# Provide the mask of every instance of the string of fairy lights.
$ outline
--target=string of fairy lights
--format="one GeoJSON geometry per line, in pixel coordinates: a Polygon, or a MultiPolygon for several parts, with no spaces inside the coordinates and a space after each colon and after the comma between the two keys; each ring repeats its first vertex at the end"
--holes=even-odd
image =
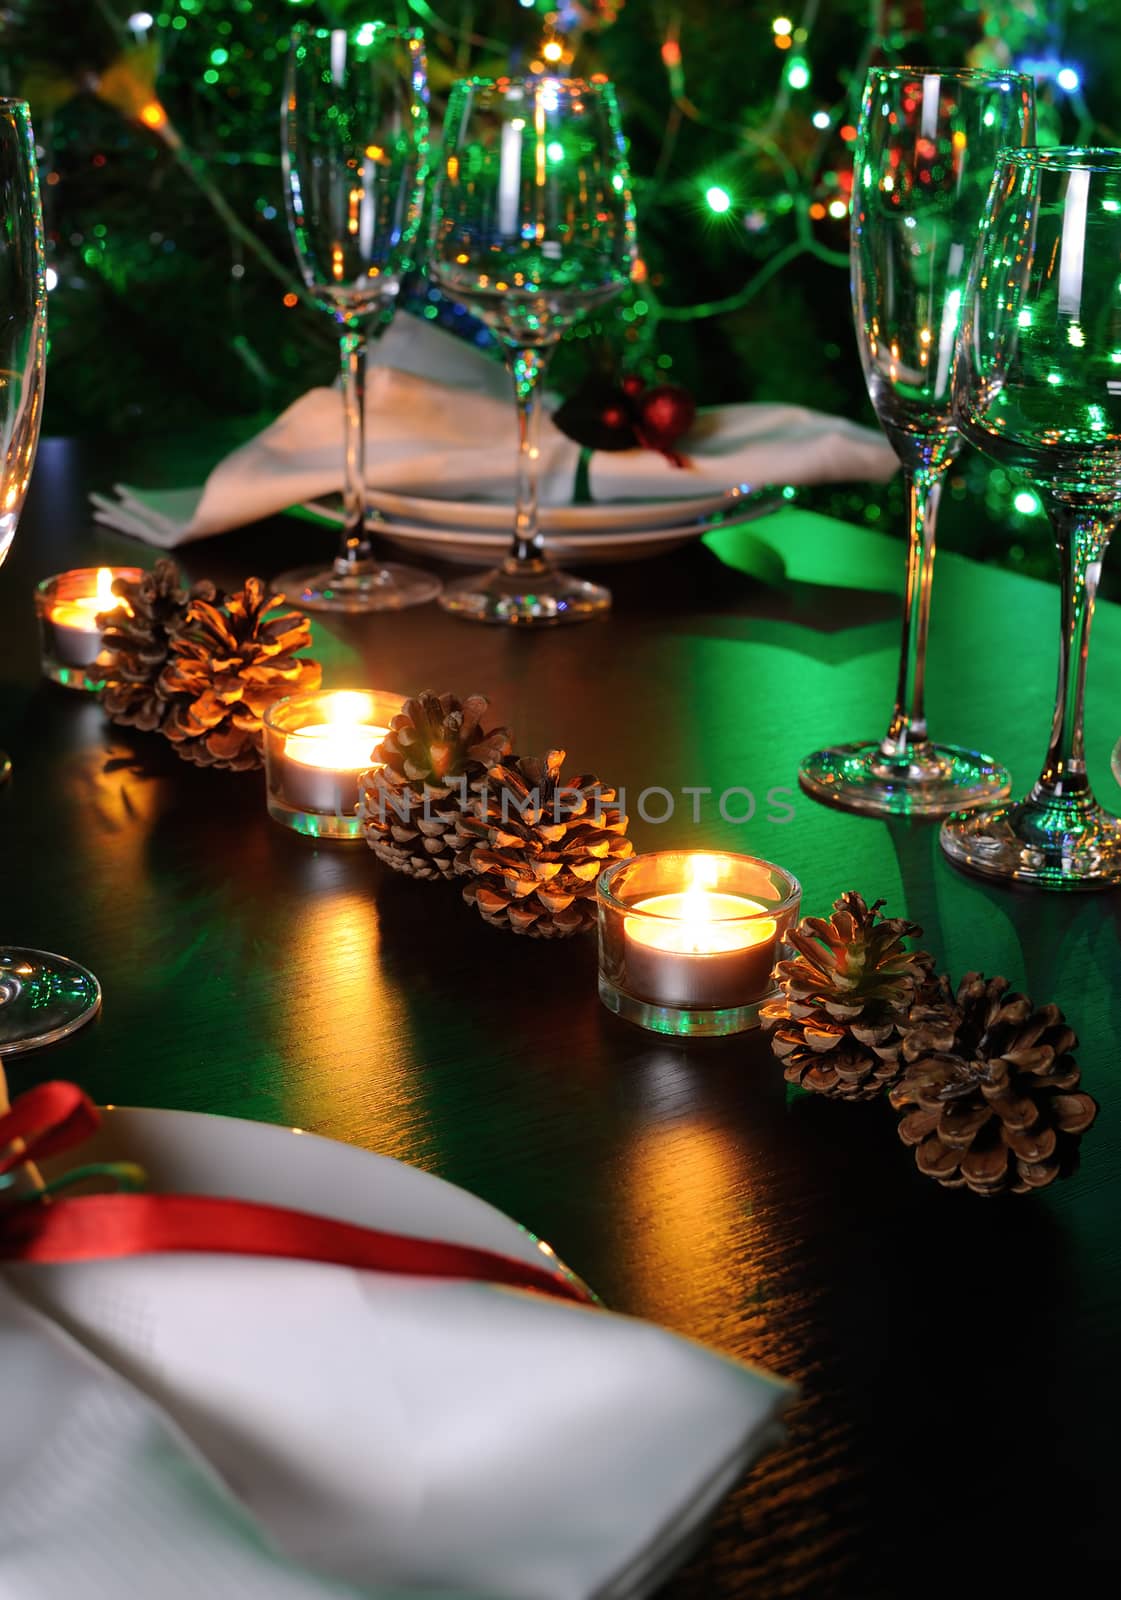
{"type": "MultiPolygon", "coordinates": [[[[421,24],[429,40],[435,119],[451,81],[472,72],[593,72],[620,55],[623,25],[630,67],[618,73],[625,124],[635,136],[634,187],[639,230],[650,257],[612,316],[612,339],[621,329],[623,369],[667,376],[686,370],[687,327],[724,319],[730,345],[752,322],[737,316],[801,258],[846,272],[852,153],[864,72],[878,53],[904,60],[931,17],[952,15],[969,65],[1022,69],[1038,80],[1041,138],[1121,145],[1121,132],[1092,117],[1082,88],[1086,70],[1061,47],[1084,5],[1078,0],[867,0],[862,23],[838,44],[839,11],[816,0],[775,1],[775,14],[738,7],[734,26],[757,61],[774,63],[769,93],[760,88],[758,70],[740,109],[719,114],[711,90],[712,26],[685,0],[588,0],[394,0],[395,15],[421,24]],[[720,246],[707,253],[709,281],[730,285],[729,292],[699,299],[671,244],[677,216],[720,246]]],[[[144,230],[126,201],[127,171],[113,189],[118,210],[97,210],[97,180],[85,176],[77,208],[66,185],[88,166],[109,177],[120,149],[162,149],[208,204],[229,241],[230,319],[223,345],[243,364],[262,405],[268,405],[321,324],[306,317],[282,355],[242,320],[252,284],[257,328],[274,281],[281,308],[295,310],[310,300],[284,246],[273,111],[285,48],[285,23],[302,15],[332,24],[361,13],[357,0],[135,0],[70,0],[92,45],[68,82],[50,79],[48,112],[38,115],[50,244],[49,287],[82,290],[82,276],[98,277],[115,292],[177,248],[175,220],[144,230]],[[67,100],[91,94],[114,110],[134,135],[91,151],[66,126],[67,100]]],[[[1039,514],[1038,498],[998,469],[967,457],[949,492],[978,497],[1006,528],[1039,514]]],[[[491,337],[464,311],[421,282],[407,308],[483,344],[491,337]]],[[[882,515],[875,494],[821,508],[871,521],[882,515]]],[[[571,333],[570,372],[585,363],[579,342],[598,339],[598,330],[582,322],[571,333]]],[[[7,47],[16,11],[0,7],[0,42],[7,47]]],[[[825,344],[823,359],[841,359],[840,346],[825,344]]]]}
{"type": "MultiPolygon", "coordinates": [[[[750,128],[721,121],[707,113],[690,92],[683,28],[685,9],[669,13],[659,50],[672,104],[654,171],[633,175],[640,230],[644,211],[669,206],[700,208],[714,220],[752,236],[768,234],[779,224],[789,236],[757,243],[754,270],[735,294],[690,304],[662,301],[657,283],[642,275],[628,310],[629,342],[653,346],[660,322],[700,321],[741,310],[799,255],[809,254],[834,267],[848,267],[846,231],[852,181],[850,151],[855,139],[859,94],[866,66],[887,43],[886,20],[890,7],[875,0],[841,100],[823,105],[812,92],[811,42],[821,0],[806,0],[799,18],[779,13],[769,23],[770,41],[779,59],[770,111],[760,126],[750,128]],[[685,119],[730,137],[721,172],[677,176],[674,171],[675,136],[685,119]],[[747,178],[762,157],[776,170],[781,181],[774,193],[742,203],[735,173],[747,178]],[[793,161],[779,132],[793,110],[803,112],[816,137],[801,163],[793,161]]],[[[221,190],[185,145],[155,90],[163,45],[203,22],[208,0],[159,0],[161,10],[137,9],[122,19],[108,0],[94,2],[121,42],[122,58],[102,74],[95,91],[166,144],[222,217],[232,236],[287,285],[285,302],[295,304],[304,297],[289,268],[225,205],[221,190]]],[[[518,7],[538,13],[542,30],[537,51],[525,64],[531,73],[572,69],[586,38],[612,27],[626,0],[517,0],[518,7]]],[[[501,51],[508,47],[473,30],[473,8],[465,5],[459,19],[448,18],[427,0],[403,0],[406,7],[436,35],[455,41],[455,69],[469,70],[474,52],[501,51]]],[[[204,93],[232,88],[243,66],[229,18],[218,18],[201,78],[204,93]]],[[[1070,98],[1081,122],[1088,122],[1078,67],[1048,55],[1015,63],[1070,98]]],[[[230,0],[233,12],[252,13],[255,0],[230,0]]],[[[322,9],[316,0],[287,0],[294,10],[322,9]]]]}
{"type": "MultiPolygon", "coordinates": [[[[768,103],[749,120],[722,119],[709,110],[699,89],[706,66],[685,2],[655,12],[660,21],[659,55],[670,106],[655,157],[633,176],[641,242],[644,219],[680,208],[739,239],[743,248],[742,279],[729,294],[702,300],[676,300],[680,285],[640,262],[633,287],[618,311],[630,365],[672,369],[660,331],[667,325],[696,323],[740,313],[800,256],[847,271],[847,230],[859,94],[867,66],[879,51],[901,48],[900,7],[891,0],[871,0],[866,24],[836,99],[823,98],[815,84],[815,42],[822,0],[804,0],[797,15],[787,11],[748,24],[764,30],[759,44],[774,53],[775,84],[768,103]],[[718,135],[719,162],[699,171],[681,171],[679,133],[689,123],[718,135]]],[[[239,161],[275,168],[275,153],[212,151],[205,161],[192,150],[160,97],[162,68],[181,43],[194,42],[198,79],[188,92],[219,108],[229,96],[252,94],[262,105],[272,96],[284,47],[281,26],[273,43],[250,51],[237,18],[261,20],[261,0],[155,0],[124,15],[118,0],[94,0],[95,7],[117,39],[118,55],[94,80],[80,83],[166,148],[223,222],[231,242],[231,273],[240,280],[251,257],[277,280],[284,307],[295,308],[308,297],[282,249],[271,249],[269,231],[254,224],[278,216],[276,195],[261,194],[253,217],[240,216],[223,192],[221,163],[239,161]]],[[[399,7],[425,27],[442,71],[436,101],[453,78],[474,70],[583,71],[603,34],[617,22],[627,0],[508,0],[509,6],[533,13],[534,45],[519,54],[509,42],[475,30],[476,7],[462,0],[399,0],[399,7]]],[[[1081,132],[1091,129],[1079,66],[1052,53],[1000,62],[1029,71],[1072,107],[1081,132]]],[[[413,307],[465,334],[473,330],[468,314],[424,290],[413,307]]],[[[335,21],[331,0],[288,0],[286,9],[335,21]]],[[[1002,33],[985,48],[1000,50],[1011,31],[997,0],[983,0],[1002,33]]],[[[105,238],[83,239],[81,247],[87,266],[107,258],[105,238]]],[[[1034,6],[1038,24],[1044,0],[1005,0],[1024,12],[1034,6]]],[[[591,336],[583,324],[573,332],[577,339],[591,336]]]]}

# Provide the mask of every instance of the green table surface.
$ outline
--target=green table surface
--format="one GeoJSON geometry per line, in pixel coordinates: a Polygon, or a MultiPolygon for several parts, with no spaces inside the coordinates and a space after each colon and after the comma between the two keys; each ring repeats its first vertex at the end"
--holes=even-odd
{"type": "MultiPolygon", "coordinates": [[[[1023,894],[961,877],[941,858],[934,825],[861,819],[818,807],[796,789],[797,760],[820,743],[882,732],[894,679],[903,555],[899,543],[791,508],[662,560],[605,572],[617,599],[609,621],[546,633],[494,632],[450,619],[434,607],[314,629],[327,685],[487,692],[524,753],[564,746],[572,772],[594,772],[629,791],[635,848],[714,846],[764,855],[796,873],[811,912],[851,887],[924,924],[926,944],[953,975],[977,967],[1064,1009],[1080,1037],[1084,1082],[1103,1107],[1074,1177],[1038,1195],[999,1202],[943,1190],[918,1175],[885,1103],[847,1108],[789,1091],[760,1034],[688,1044],[639,1031],[599,1005],[594,940],[556,945],[489,930],[448,885],[420,885],[385,872],[363,846],[315,845],[268,820],[261,774],[231,776],[184,765],[157,739],[112,730],[94,702],[39,680],[31,592],[35,580],[66,567],[155,555],[90,523],[85,494],[114,476],[111,456],[45,440],[23,523],[0,581],[0,737],[16,767],[0,803],[0,930],[7,939],[65,952],[93,966],[105,987],[102,1017],[64,1044],[9,1063],[12,1093],[46,1077],[75,1077],[97,1100],[211,1111],[296,1125],[415,1163],[481,1194],[545,1238],[618,1310],[649,1318],[799,1381],[788,1445],[759,1465],[722,1507],[709,1540],[667,1596],[853,1597],[999,1593],[1109,1593],[1120,1575],[1115,1515],[1121,1316],[1120,895],[1023,894]],[[685,798],[661,825],[635,815],[635,796],[649,788],[711,787],[697,823],[685,798]],[[741,826],[722,820],[714,797],[733,788],[752,791],[757,813],[741,826]]],[[[1057,645],[1057,588],[948,555],[936,575],[928,702],[933,732],[998,756],[1026,788],[1047,744],[1057,645]]],[[[229,581],[329,551],[331,534],[281,518],[182,551],[188,574],[229,581]]],[[[1121,732],[1121,608],[1103,603],[1095,623],[1087,711],[1089,767],[1102,801],[1117,802],[1108,753],[1121,732]]]]}

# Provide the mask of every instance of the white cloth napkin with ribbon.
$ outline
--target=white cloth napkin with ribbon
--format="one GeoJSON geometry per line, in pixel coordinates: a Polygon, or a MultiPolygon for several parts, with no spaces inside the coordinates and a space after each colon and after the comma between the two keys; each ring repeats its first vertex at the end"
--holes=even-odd
{"type": "MultiPolygon", "coordinates": [[[[721,1498],[757,1456],[778,1441],[790,1390],[778,1381],[641,1321],[525,1293],[463,1283],[440,1283],[314,1264],[237,1257],[161,1256],[126,1261],[6,1269],[9,1282],[120,1375],[132,1394],[153,1402],[238,1499],[267,1544],[301,1567],[357,1587],[477,1593],[498,1600],[625,1600],[650,1594],[689,1552],[721,1498]]],[[[46,1368],[5,1359],[4,1388],[41,1389],[39,1413],[51,1428],[58,1389],[46,1368]]],[[[148,1422],[136,1436],[137,1459],[118,1463],[119,1477],[148,1476],[145,1458],[160,1445],[148,1422]]],[[[95,1474],[100,1454],[77,1431],[72,1446],[95,1474]]],[[[0,1592],[4,1594],[5,1547],[0,1537],[0,1592]]]]}
{"type": "MultiPolygon", "coordinates": [[[[188,1253],[51,1265],[13,1264],[0,1270],[0,1594],[7,1600],[180,1599],[180,1590],[135,1578],[166,1560],[202,1574],[181,1599],[302,1600],[322,1580],[326,1594],[475,1596],[491,1600],[641,1600],[690,1553],[720,1499],[759,1455],[779,1441],[793,1386],[640,1320],[524,1291],[276,1258],[188,1253]],[[88,1534],[95,1582],[68,1586],[88,1534]],[[205,1574],[229,1560],[243,1587],[208,1587],[205,1574]],[[282,1585],[274,1575],[278,1551],[305,1577],[282,1585]],[[45,1510],[32,1517],[21,1475],[28,1473],[45,1510]],[[35,1336],[24,1302],[50,1323],[35,1336]]],[[[282,1159],[245,1169],[214,1159],[208,1145],[200,1191],[284,1204],[407,1233],[409,1212],[396,1216],[370,1179],[341,1181],[325,1205],[320,1177],[282,1159]]],[[[496,1214],[461,1195],[443,1237],[488,1249],[517,1232],[496,1214]]]]}
{"type": "MultiPolygon", "coordinates": [[[[502,368],[454,337],[410,316],[400,316],[380,343],[367,381],[367,477],[374,489],[437,498],[513,502],[516,426],[510,381],[502,368]]],[[[656,451],[595,452],[588,475],[593,499],[603,501],[672,498],[724,492],[736,486],[888,479],[897,468],[897,459],[881,435],[855,423],[797,406],[739,403],[704,412],[680,445],[691,465],[678,469],[656,451]]],[[[214,534],[340,490],[343,482],[343,410],[340,390],[317,387],[306,393],[257,436],[217,465],[201,488],[150,490],[118,483],[113,497],[93,495],[95,520],[165,549],[214,534]]],[[[580,448],[545,418],[541,429],[540,490],[543,505],[563,505],[571,500],[580,448]]]]}

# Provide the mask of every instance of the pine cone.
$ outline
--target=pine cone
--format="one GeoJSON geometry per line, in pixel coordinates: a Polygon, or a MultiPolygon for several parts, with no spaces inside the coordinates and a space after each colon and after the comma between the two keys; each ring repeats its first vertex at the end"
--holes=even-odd
{"type": "Polygon", "coordinates": [[[605,866],[634,853],[625,833],[627,820],[615,803],[617,793],[590,776],[578,776],[563,784],[559,776],[566,752],[554,749],[541,758],[515,758],[495,766],[471,785],[470,813],[461,826],[468,842],[457,861],[458,869],[471,874],[463,895],[491,925],[536,937],[562,937],[590,930],[595,924],[595,882],[605,866]]]}
{"type": "Polygon", "coordinates": [[[359,812],[366,840],[377,856],[393,869],[425,880],[455,875],[457,855],[468,842],[460,830],[470,783],[509,752],[512,743],[505,727],[484,732],[481,723],[489,701],[478,694],[460,702],[454,695],[424,693],[405,702],[374,754],[385,765],[363,775],[359,784],[359,812]]]}
{"type": "Polygon", "coordinates": [[[170,658],[159,680],[159,692],[174,701],[162,728],[181,756],[199,765],[244,770],[260,765],[263,740],[261,718],[268,707],[284,696],[317,688],[322,674],[318,663],[295,656],[312,642],[308,619],[297,612],[276,610],[284,601],[267,595],[261,579],[249,578],[243,590],[219,604],[200,598],[190,601],[183,621],[170,638],[170,658]]]}
{"type": "Polygon", "coordinates": [[[900,1027],[917,995],[931,980],[933,961],[928,953],[908,951],[902,940],[921,935],[921,927],[902,919],[882,917],[880,900],[869,907],[859,893],[848,892],[835,901],[830,921],[808,916],[787,936],[800,958],[778,963],[774,972],[784,997],[760,1008],[762,1025],[773,1028],[772,1051],[783,1062],[785,1079],[811,1091],[849,1100],[871,1099],[899,1075],[900,1027]]]}
{"type": "Polygon", "coordinates": [[[906,1112],[899,1124],[900,1139],[914,1147],[918,1169],[948,1188],[967,1186],[978,1194],[1021,1193],[1046,1186],[1074,1166],[1079,1137],[1093,1122],[1098,1107],[1091,1096],[1079,1090],[1080,1070],[1070,1054],[1078,1042],[1056,1005],[1035,1009],[1025,995],[1008,993],[1008,980],[968,972],[954,993],[944,977],[926,1003],[914,1009],[901,1047],[906,1071],[889,1096],[894,1109],[906,1112]]]}
{"type": "Polygon", "coordinates": [[[170,634],[182,623],[190,599],[215,600],[215,586],[208,582],[198,584],[188,592],[182,585],[180,571],[172,560],[163,558],[138,580],[116,578],[112,590],[125,604],[110,612],[98,616],[97,622],[102,631],[104,649],[111,654],[100,699],[112,722],[150,732],[161,728],[171,705],[160,689],[159,680],[168,659],[170,634]]]}

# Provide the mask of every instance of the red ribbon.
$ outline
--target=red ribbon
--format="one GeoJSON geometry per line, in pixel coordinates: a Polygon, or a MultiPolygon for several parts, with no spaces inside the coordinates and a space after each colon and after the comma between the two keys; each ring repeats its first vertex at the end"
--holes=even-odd
{"type": "MultiPolygon", "coordinates": [[[[113,1259],[159,1252],[231,1253],[315,1261],[359,1269],[446,1279],[463,1279],[534,1291],[585,1304],[595,1303],[591,1293],[578,1281],[488,1250],[436,1240],[413,1238],[297,1211],[233,1198],[171,1194],[106,1193],[65,1199],[22,1197],[19,1204],[0,1207],[0,1261],[52,1263],[113,1259]]],[[[0,1120],[0,1176],[19,1165],[77,1145],[91,1135],[100,1122],[96,1108],[75,1084],[55,1080],[26,1092],[0,1120]]]]}
{"type": "Polygon", "coordinates": [[[99,1123],[98,1111],[86,1095],[74,1083],[52,1080],[22,1095],[8,1111],[0,1116],[0,1175],[5,1174],[24,1162],[41,1159],[82,1142],[95,1131],[99,1123]]]}

